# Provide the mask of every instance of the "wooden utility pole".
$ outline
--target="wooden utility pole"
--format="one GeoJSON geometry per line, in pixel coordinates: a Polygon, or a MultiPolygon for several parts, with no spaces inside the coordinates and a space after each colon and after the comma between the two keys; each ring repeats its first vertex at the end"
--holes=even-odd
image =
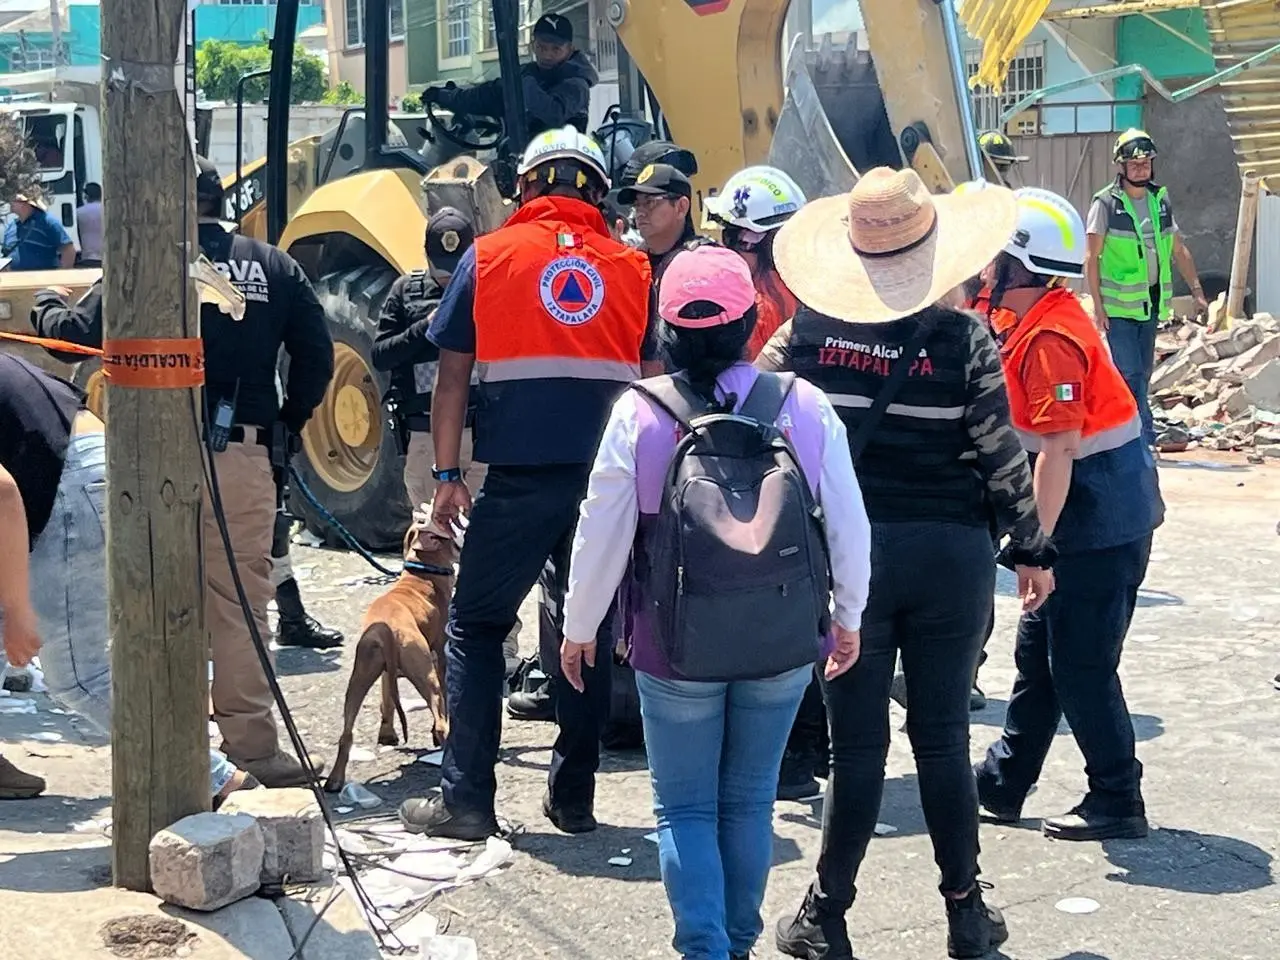
{"type": "Polygon", "coordinates": [[[1242,175],[1242,191],[1239,209],[1226,310],[1226,316],[1231,320],[1242,319],[1244,311],[1244,300],[1247,287],[1259,200],[1259,176],[1251,169],[1242,175]]]}
{"type": "Polygon", "coordinates": [[[102,0],[105,248],[104,296],[107,448],[107,555],[113,678],[113,871],[116,884],[134,890],[149,890],[148,845],[155,833],[187,815],[209,809],[207,662],[201,559],[202,472],[199,427],[203,357],[199,341],[198,299],[189,268],[196,255],[193,161],[185,115],[182,62],[188,13],[185,0],[102,0]]]}

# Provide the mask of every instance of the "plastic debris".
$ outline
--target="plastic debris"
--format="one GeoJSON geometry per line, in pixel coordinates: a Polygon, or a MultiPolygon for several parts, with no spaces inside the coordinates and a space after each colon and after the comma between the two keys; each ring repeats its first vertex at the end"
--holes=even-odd
{"type": "Polygon", "coordinates": [[[476,943],[472,938],[466,937],[434,935],[421,941],[420,950],[423,960],[478,960],[479,956],[476,943]]]}
{"type": "Polygon", "coordinates": [[[373,751],[363,747],[356,746],[351,749],[349,756],[350,762],[366,762],[374,760],[376,756],[373,751]]]}
{"type": "Polygon", "coordinates": [[[382,799],[358,782],[349,782],[342,789],[339,795],[340,802],[347,805],[357,806],[363,809],[374,809],[382,804],[382,799]]]}
{"type": "Polygon", "coordinates": [[[361,854],[368,854],[370,849],[365,839],[360,835],[348,830],[338,829],[335,835],[337,843],[348,853],[361,854]]]}
{"type": "Polygon", "coordinates": [[[1080,915],[1093,913],[1100,909],[1100,904],[1091,898],[1081,897],[1070,897],[1058,901],[1055,905],[1056,909],[1064,913],[1080,915]]]}
{"type": "Polygon", "coordinates": [[[483,878],[507,865],[513,859],[513,849],[508,841],[500,837],[489,837],[486,841],[485,849],[471,864],[460,871],[457,878],[459,884],[483,878]]]}
{"type": "Polygon", "coordinates": [[[622,867],[627,867],[632,865],[633,861],[632,857],[620,856],[609,858],[608,863],[613,866],[622,867]]]}
{"type": "Polygon", "coordinates": [[[63,734],[53,731],[41,731],[32,734],[29,739],[41,742],[51,743],[56,742],[60,742],[64,740],[63,734]]]}
{"type": "Polygon", "coordinates": [[[888,824],[877,822],[874,828],[874,833],[878,836],[886,836],[898,832],[898,827],[888,824]]]}
{"type": "Polygon", "coordinates": [[[442,766],[443,749],[438,749],[418,757],[417,762],[435,766],[442,766]]]}

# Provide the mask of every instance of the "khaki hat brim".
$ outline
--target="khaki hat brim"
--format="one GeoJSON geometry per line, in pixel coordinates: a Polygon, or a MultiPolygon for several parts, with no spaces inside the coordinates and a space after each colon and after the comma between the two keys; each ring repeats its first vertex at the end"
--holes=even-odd
{"type": "Polygon", "coordinates": [[[884,257],[863,257],[854,251],[848,233],[848,195],[812,200],[791,217],[776,234],[773,251],[776,268],[785,284],[802,304],[824,315],[851,322],[876,323],[907,317],[933,304],[988,265],[1009,242],[1018,220],[1017,202],[1011,189],[994,186],[968,193],[932,196],[938,220],[932,234],[921,244],[903,253],[884,257]]]}

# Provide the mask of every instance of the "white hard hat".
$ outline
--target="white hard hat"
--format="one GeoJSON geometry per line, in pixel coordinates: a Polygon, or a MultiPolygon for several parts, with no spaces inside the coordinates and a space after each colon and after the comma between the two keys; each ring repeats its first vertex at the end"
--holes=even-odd
{"type": "Polygon", "coordinates": [[[957,184],[952,191],[952,195],[961,195],[985,189],[992,185],[986,180],[981,178],[976,180],[967,181],[957,184]]]}
{"type": "Polygon", "coordinates": [[[725,224],[760,233],[764,233],[777,229],[807,202],[804,192],[787,173],[771,166],[758,165],[746,168],[730,177],[719,194],[704,201],[709,215],[725,224]]]}
{"type": "Polygon", "coordinates": [[[1022,188],[1014,191],[1019,213],[1017,227],[1004,251],[1016,258],[1031,272],[1035,274],[1077,278],[1082,277],[1086,248],[1086,232],[1082,217],[1070,202],[1052,191],[1038,188],[1022,188]]]}
{"type": "Polygon", "coordinates": [[[544,131],[535,136],[527,146],[517,170],[517,175],[522,176],[537,167],[555,160],[564,159],[575,160],[599,175],[606,192],[609,188],[609,178],[605,159],[602,151],[594,139],[580,132],[573,125],[544,131]]]}

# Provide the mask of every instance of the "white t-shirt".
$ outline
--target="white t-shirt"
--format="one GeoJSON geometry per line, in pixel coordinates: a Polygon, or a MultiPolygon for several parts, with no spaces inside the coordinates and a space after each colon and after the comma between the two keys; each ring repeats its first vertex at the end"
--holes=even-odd
{"type": "Polygon", "coordinates": [[[77,222],[82,260],[101,260],[103,256],[103,214],[101,201],[95,201],[83,205],[77,209],[77,222]]]}

